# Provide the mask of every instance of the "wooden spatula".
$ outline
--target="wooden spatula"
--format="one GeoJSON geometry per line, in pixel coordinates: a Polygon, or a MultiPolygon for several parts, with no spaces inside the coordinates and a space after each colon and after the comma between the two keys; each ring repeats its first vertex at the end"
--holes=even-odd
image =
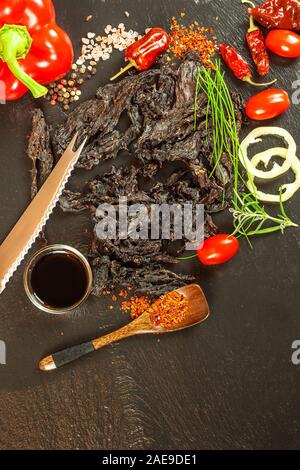
{"type": "Polygon", "coordinates": [[[210,312],[208,304],[202,289],[197,285],[193,284],[182,288],[175,291],[186,297],[189,303],[189,311],[180,324],[177,325],[176,328],[168,329],[154,324],[151,318],[150,312],[147,311],[138,318],[127,325],[111,333],[83,344],[77,345],[66,349],[51,355],[41,360],[39,366],[41,370],[46,371],[54,370],[72,362],[105,346],[131,336],[143,334],[157,334],[175,332],[193,326],[202,322],[208,318],[210,312]]]}

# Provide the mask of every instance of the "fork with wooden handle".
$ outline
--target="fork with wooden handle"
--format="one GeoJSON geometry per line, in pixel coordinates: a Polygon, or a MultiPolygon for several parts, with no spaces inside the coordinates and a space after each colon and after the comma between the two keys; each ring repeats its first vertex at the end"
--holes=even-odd
{"type": "Polygon", "coordinates": [[[202,289],[197,285],[193,284],[182,288],[176,291],[185,297],[188,301],[189,307],[187,315],[185,315],[183,320],[173,328],[168,329],[154,324],[149,311],[147,311],[138,318],[122,328],[109,334],[82,344],[74,346],[48,356],[40,361],[39,368],[44,371],[51,371],[64,366],[107,345],[135,335],[150,334],[168,333],[181,330],[193,326],[202,322],[208,318],[210,312],[208,304],[202,289]]]}

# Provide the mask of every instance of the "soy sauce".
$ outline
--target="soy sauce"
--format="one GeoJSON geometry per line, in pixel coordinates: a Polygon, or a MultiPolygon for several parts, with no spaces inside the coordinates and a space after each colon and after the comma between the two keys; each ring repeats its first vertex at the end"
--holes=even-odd
{"type": "Polygon", "coordinates": [[[88,276],[85,268],[81,261],[71,254],[61,253],[46,254],[45,256],[37,262],[32,271],[31,278],[31,285],[35,295],[44,304],[52,308],[59,309],[68,308],[77,304],[85,295],[88,285],[88,276]]]}

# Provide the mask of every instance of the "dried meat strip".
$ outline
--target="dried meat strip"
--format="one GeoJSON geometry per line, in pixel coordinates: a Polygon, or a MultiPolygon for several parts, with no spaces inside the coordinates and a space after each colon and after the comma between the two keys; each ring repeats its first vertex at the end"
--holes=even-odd
{"type": "Polygon", "coordinates": [[[39,108],[33,111],[32,124],[32,130],[29,138],[28,145],[27,156],[31,159],[32,163],[31,178],[32,176],[31,187],[31,197],[34,198],[37,192],[46,180],[53,169],[54,161],[50,140],[50,132],[43,113],[39,108]]]}

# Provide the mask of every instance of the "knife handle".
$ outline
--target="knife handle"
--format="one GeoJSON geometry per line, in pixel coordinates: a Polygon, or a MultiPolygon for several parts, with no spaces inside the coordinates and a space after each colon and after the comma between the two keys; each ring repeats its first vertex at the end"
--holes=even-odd
{"type": "Polygon", "coordinates": [[[39,368],[44,371],[49,371],[57,369],[62,367],[78,359],[95,351],[95,349],[92,342],[90,341],[85,343],[67,348],[63,350],[53,354],[41,360],[39,364],[39,368]]]}

